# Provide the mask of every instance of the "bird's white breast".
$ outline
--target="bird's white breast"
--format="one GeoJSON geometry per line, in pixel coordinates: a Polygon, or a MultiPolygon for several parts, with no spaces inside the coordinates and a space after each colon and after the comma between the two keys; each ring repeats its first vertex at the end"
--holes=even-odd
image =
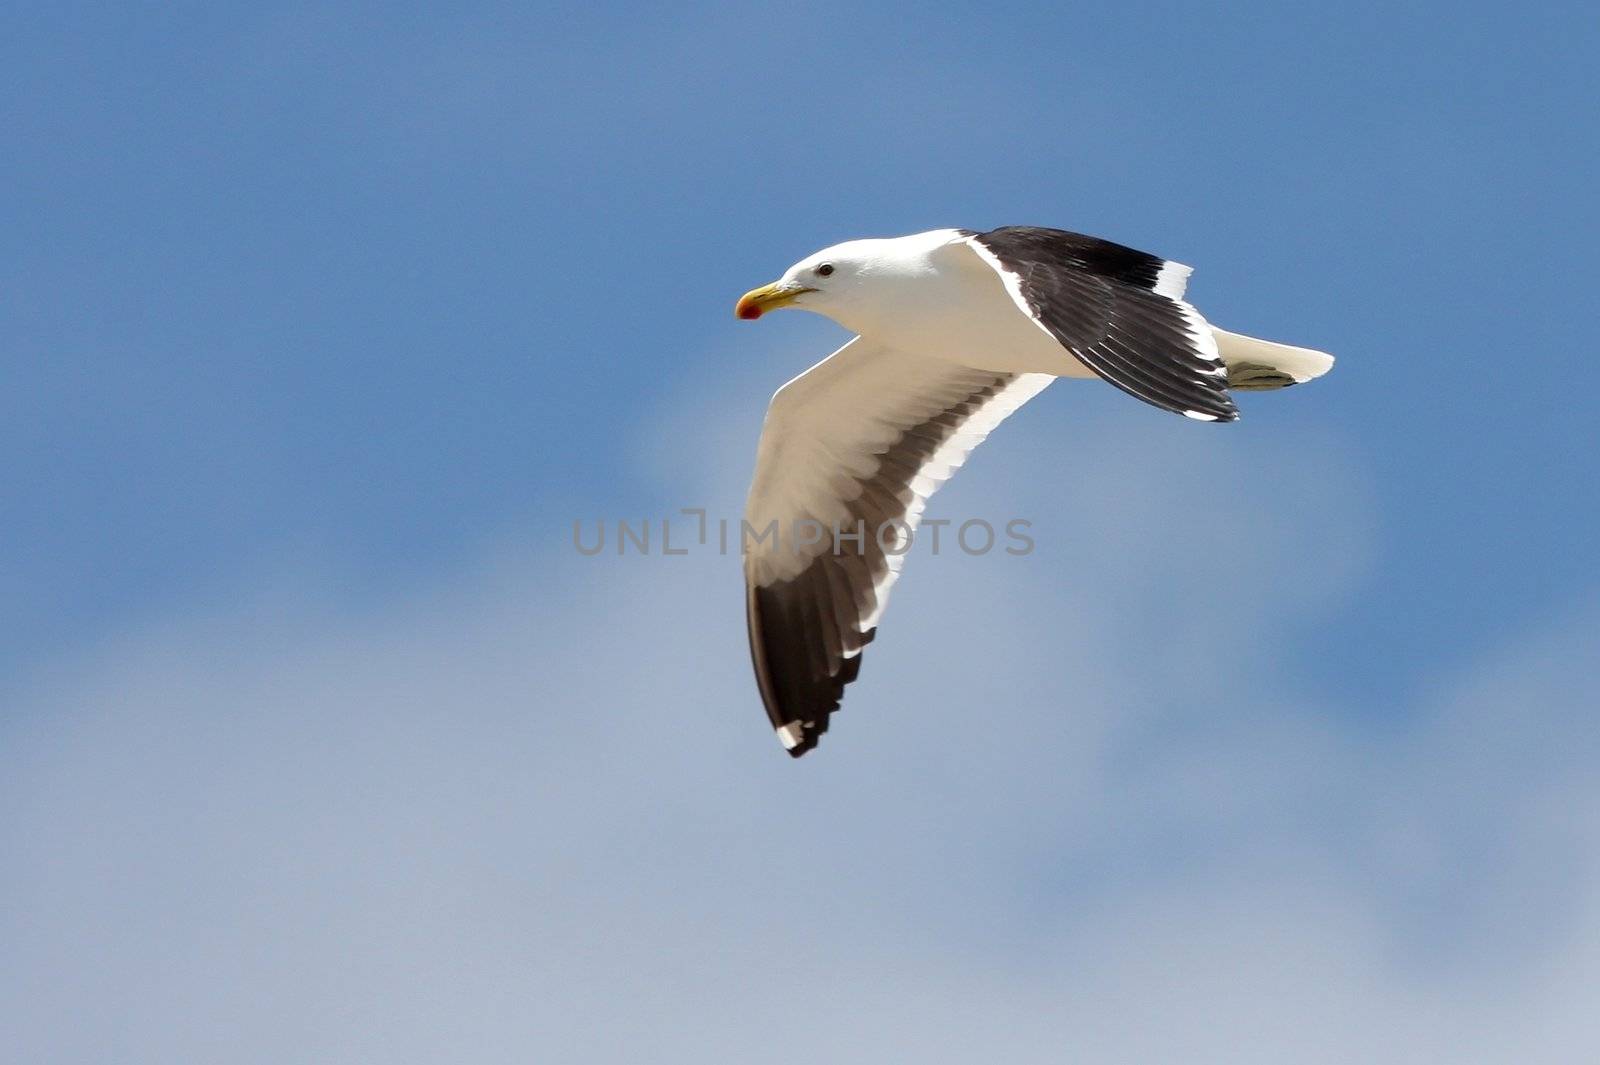
{"type": "Polygon", "coordinates": [[[1036,323],[1012,298],[998,273],[963,240],[955,239],[929,247],[912,247],[907,254],[886,259],[847,313],[839,316],[842,325],[896,349],[967,366],[1013,373],[1046,373],[1059,376],[1090,377],[1095,376],[1036,323]]]}

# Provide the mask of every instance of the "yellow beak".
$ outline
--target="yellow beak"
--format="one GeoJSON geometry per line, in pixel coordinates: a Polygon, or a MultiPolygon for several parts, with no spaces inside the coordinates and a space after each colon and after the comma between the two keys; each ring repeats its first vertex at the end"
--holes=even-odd
{"type": "Polygon", "coordinates": [[[816,290],[792,283],[775,282],[750,291],[740,298],[735,307],[735,313],[738,318],[748,320],[758,319],[764,312],[790,306],[800,295],[816,290]]]}

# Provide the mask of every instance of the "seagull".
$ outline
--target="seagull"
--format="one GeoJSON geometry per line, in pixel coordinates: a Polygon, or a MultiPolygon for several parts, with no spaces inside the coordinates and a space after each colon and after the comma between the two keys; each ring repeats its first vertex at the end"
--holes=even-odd
{"type": "Polygon", "coordinates": [[[783,307],[818,312],[858,335],[777,391],[766,413],[742,530],[749,643],[758,687],[776,737],[793,758],[814,749],[860,667],[862,649],[871,641],[927,500],[992,430],[1057,378],[1100,379],[1153,406],[1202,422],[1232,422],[1240,415],[1229,392],[1279,389],[1323,375],[1334,362],[1326,353],[1265,341],[1215,328],[1184,298],[1190,267],[1105,240],[1057,229],[1014,226],[986,231],[943,229],[895,238],[855,240],[826,248],[794,264],[776,281],[747,293],[736,303],[735,316],[750,321],[783,307]]]}

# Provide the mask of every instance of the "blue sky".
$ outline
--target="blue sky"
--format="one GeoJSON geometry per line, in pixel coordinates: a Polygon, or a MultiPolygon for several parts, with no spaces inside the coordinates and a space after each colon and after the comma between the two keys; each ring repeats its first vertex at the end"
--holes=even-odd
{"type": "Polygon", "coordinates": [[[1015,1060],[1213,1058],[1528,1060],[1594,1034],[1577,990],[1600,969],[1600,755],[1593,742],[1600,460],[1587,407],[1600,157],[1589,134],[1598,37],[1584,8],[1347,6],[1337,11],[852,5],[557,8],[466,4],[442,13],[423,6],[14,6],[0,40],[2,358],[0,508],[0,837],[10,1029],[38,1060],[372,1060],[638,1059],[875,1060],[1005,1049],[1015,1060]],[[817,247],[856,236],[1015,223],[1079,228],[1194,264],[1192,299],[1221,326],[1335,352],[1333,375],[1289,394],[1245,397],[1239,426],[1193,426],[1091,385],[1058,384],[995,435],[929,513],[1031,518],[1040,548],[1026,559],[915,557],[845,711],[821,752],[793,766],[774,747],[749,676],[734,559],[577,557],[571,522],[740,509],[765,398],[844,335],[804,315],[736,323],[731,301],[817,247]]]}

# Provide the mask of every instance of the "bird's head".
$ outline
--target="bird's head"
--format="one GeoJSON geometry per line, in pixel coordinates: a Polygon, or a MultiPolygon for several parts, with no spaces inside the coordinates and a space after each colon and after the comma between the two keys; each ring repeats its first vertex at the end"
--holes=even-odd
{"type": "Polygon", "coordinates": [[[815,312],[842,321],[885,264],[882,245],[888,242],[876,240],[859,240],[836,245],[815,253],[792,266],[776,281],[746,293],[736,304],[735,313],[739,319],[757,320],[768,311],[791,307],[815,312]]]}

